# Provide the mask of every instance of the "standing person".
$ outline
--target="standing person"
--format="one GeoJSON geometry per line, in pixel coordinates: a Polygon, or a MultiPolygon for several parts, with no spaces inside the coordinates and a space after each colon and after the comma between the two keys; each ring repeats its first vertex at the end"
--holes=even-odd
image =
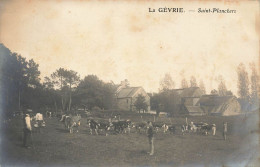
{"type": "Polygon", "coordinates": [[[227,123],[226,121],[223,125],[223,135],[225,141],[227,138],[227,123]]]}
{"type": "Polygon", "coordinates": [[[215,137],[216,131],[216,125],[214,123],[212,127],[213,134],[215,137]]]}
{"type": "Polygon", "coordinates": [[[26,114],[24,120],[24,131],[23,142],[23,146],[27,148],[31,148],[29,146],[29,142],[31,142],[31,133],[32,129],[31,124],[31,119],[29,114],[26,114]]]}
{"type": "Polygon", "coordinates": [[[148,139],[150,147],[150,153],[149,151],[150,155],[153,155],[154,153],[154,133],[153,129],[152,122],[148,122],[148,132],[147,130],[148,135],[148,139]]]}

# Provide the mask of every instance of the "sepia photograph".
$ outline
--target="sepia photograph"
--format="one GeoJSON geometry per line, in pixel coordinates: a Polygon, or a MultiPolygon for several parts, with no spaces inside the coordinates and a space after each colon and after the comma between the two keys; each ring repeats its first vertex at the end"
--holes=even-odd
{"type": "Polygon", "coordinates": [[[213,0],[209,1],[159,0],[97,0],[0,0],[0,166],[30,167],[39,166],[53,167],[68,166],[104,166],[141,167],[154,166],[185,167],[260,167],[259,145],[260,59],[260,2],[256,0],[213,0]]]}

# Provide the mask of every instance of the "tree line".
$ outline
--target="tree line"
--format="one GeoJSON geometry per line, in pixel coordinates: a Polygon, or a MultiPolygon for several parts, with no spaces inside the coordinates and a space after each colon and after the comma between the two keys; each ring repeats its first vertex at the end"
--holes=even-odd
{"type": "MultiPolygon", "coordinates": [[[[250,111],[255,110],[259,108],[259,96],[260,92],[259,79],[259,75],[258,75],[256,66],[253,61],[249,65],[251,72],[250,78],[244,63],[240,63],[237,67],[236,71],[237,73],[237,83],[234,83],[234,85],[237,85],[238,95],[238,99],[241,105],[243,111],[250,111]]],[[[162,79],[160,80],[160,84],[159,93],[154,93],[150,94],[151,100],[151,109],[159,112],[162,111],[170,113],[177,114],[182,110],[181,102],[178,94],[174,89],[176,84],[174,80],[170,74],[166,73],[162,79]]],[[[220,74],[216,79],[218,83],[218,88],[210,91],[210,95],[223,96],[233,96],[233,92],[227,88],[224,77],[220,74]]],[[[181,81],[180,88],[182,89],[195,87],[199,87],[202,92],[202,94],[206,94],[206,89],[203,80],[200,80],[199,84],[198,84],[195,76],[191,76],[188,82],[185,77],[181,81]]]]}
{"type": "MultiPolygon", "coordinates": [[[[0,63],[1,71],[0,75],[1,107],[4,112],[8,114],[14,111],[22,110],[28,108],[36,110],[71,111],[79,108],[94,109],[92,108],[103,109],[111,109],[115,108],[115,92],[118,86],[112,82],[107,83],[98,78],[96,75],[89,75],[81,79],[79,74],[75,71],[70,69],[59,68],[50,75],[45,77],[43,82],[40,82],[40,76],[39,65],[32,59],[28,60],[19,54],[11,52],[9,49],[2,44],[0,44],[0,63]]],[[[256,67],[254,63],[250,63],[251,75],[249,76],[245,65],[242,63],[237,66],[237,73],[238,77],[237,84],[239,98],[244,105],[248,110],[248,106],[255,108],[259,106],[259,78],[256,67]]],[[[176,85],[170,74],[166,73],[160,83],[159,93],[150,93],[151,101],[151,109],[159,111],[164,111],[168,112],[173,111],[178,111],[180,106],[176,105],[180,103],[178,98],[176,98],[176,92],[172,91],[176,85]]],[[[195,76],[192,76],[188,82],[184,77],[181,81],[180,88],[199,87],[205,95],[206,89],[203,80],[200,80],[199,84],[198,84],[195,76]]],[[[211,94],[222,96],[233,95],[231,91],[227,89],[224,78],[219,75],[218,80],[219,84],[217,89],[211,90],[211,94]]],[[[136,104],[138,110],[147,108],[142,97],[138,97],[136,104]]]]}
{"type": "Polygon", "coordinates": [[[81,79],[79,75],[76,71],[60,68],[53,72],[50,76],[46,76],[41,84],[39,66],[33,59],[28,60],[20,55],[12,52],[2,44],[0,44],[0,60],[1,74],[0,72],[1,107],[4,113],[8,115],[15,111],[20,111],[29,108],[36,111],[44,111],[48,110],[59,111],[73,111],[80,107],[82,108],[91,109],[95,107],[99,109],[112,109],[114,106],[115,89],[118,87],[112,82],[106,83],[94,75],[89,75],[81,79]]]}

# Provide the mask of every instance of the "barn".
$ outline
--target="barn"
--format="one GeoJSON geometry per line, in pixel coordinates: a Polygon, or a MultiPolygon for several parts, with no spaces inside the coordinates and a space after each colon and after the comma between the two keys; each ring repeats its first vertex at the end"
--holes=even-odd
{"type": "Polygon", "coordinates": [[[226,116],[238,115],[241,114],[241,108],[239,103],[236,97],[234,96],[227,96],[209,95],[203,95],[200,99],[199,101],[200,107],[203,111],[209,115],[226,116]]]}
{"type": "Polygon", "coordinates": [[[136,111],[134,104],[137,98],[140,94],[145,97],[145,101],[148,106],[148,111],[150,111],[150,98],[149,96],[146,92],[142,87],[130,87],[125,85],[123,81],[120,86],[118,88],[116,92],[116,105],[119,110],[130,111],[136,111]]]}
{"type": "Polygon", "coordinates": [[[200,98],[203,94],[202,90],[198,87],[189,87],[191,88],[177,89],[173,90],[176,91],[179,95],[181,99],[181,114],[191,115],[194,116],[198,116],[205,115],[205,113],[200,107],[199,102],[200,98]]]}

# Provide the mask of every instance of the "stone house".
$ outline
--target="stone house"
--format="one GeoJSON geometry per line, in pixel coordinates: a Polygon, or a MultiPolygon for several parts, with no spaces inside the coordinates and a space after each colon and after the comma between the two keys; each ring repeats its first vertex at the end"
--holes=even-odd
{"type": "Polygon", "coordinates": [[[147,103],[148,107],[148,111],[150,111],[150,98],[148,94],[146,92],[142,87],[129,87],[123,82],[121,82],[121,85],[117,88],[116,93],[116,107],[121,110],[128,111],[136,111],[135,107],[134,105],[137,98],[140,94],[145,97],[145,102],[147,103]]]}

